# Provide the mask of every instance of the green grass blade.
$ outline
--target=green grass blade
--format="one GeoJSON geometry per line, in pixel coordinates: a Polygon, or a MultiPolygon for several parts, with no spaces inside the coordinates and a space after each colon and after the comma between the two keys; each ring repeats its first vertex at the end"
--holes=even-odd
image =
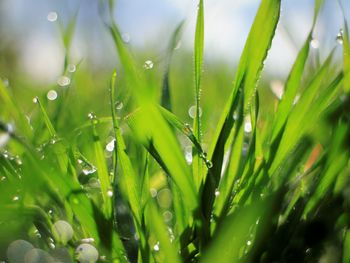
{"type": "Polygon", "coordinates": [[[178,263],[182,262],[180,259],[179,254],[174,245],[170,240],[170,237],[166,226],[164,222],[162,217],[159,212],[154,201],[155,200],[150,200],[146,208],[146,212],[148,223],[147,225],[150,229],[150,234],[151,232],[159,243],[159,251],[155,252],[162,254],[162,259],[167,262],[174,263],[178,263]]]}
{"type": "MultiPolygon", "coordinates": [[[[196,30],[195,34],[194,59],[194,64],[195,86],[195,106],[196,108],[194,116],[193,125],[194,134],[200,144],[201,142],[201,121],[200,94],[202,73],[202,69],[204,48],[204,5],[203,0],[200,0],[198,8],[196,30]]],[[[199,188],[202,180],[203,174],[203,163],[199,155],[200,153],[193,147],[192,167],[194,180],[197,188],[199,188]]]]}
{"type": "Polygon", "coordinates": [[[348,27],[346,21],[344,21],[344,25],[343,42],[343,50],[344,48],[343,55],[343,62],[344,80],[344,88],[347,93],[350,93],[350,45],[349,32],[348,27]]]}
{"type": "Polygon", "coordinates": [[[252,226],[256,224],[256,222],[259,217],[263,212],[267,203],[259,201],[249,206],[241,208],[239,211],[226,217],[224,222],[220,226],[209,247],[202,257],[201,263],[214,262],[218,260],[223,263],[235,262],[239,262],[241,255],[241,250],[246,244],[249,239],[249,236],[252,226]]]}
{"type": "Polygon", "coordinates": [[[141,226],[142,213],[141,204],[141,197],[139,181],[135,172],[132,164],[127,154],[126,146],[123,138],[121,133],[119,123],[116,117],[115,108],[115,91],[116,73],[114,73],[112,77],[110,89],[111,110],[112,114],[112,120],[114,129],[114,133],[116,141],[116,147],[115,151],[118,159],[121,171],[121,179],[125,188],[123,189],[126,193],[128,198],[129,203],[137,224],[137,227],[141,226]]]}
{"type": "Polygon", "coordinates": [[[32,131],[29,124],[24,115],[19,108],[13,98],[10,94],[9,90],[5,86],[2,80],[0,80],[0,99],[3,109],[6,109],[6,113],[9,113],[19,127],[21,132],[28,138],[30,139],[32,136],[32,131]]]}
{"type": "Polygon", "coordinates": [[[221,173],[221,169],[226,141],[230,134],[234,122],[233,118],[233,114],[237,105],[238,99],[237,97],[240,90],[244,91],[245,97],[245,109],[247,105],[249,105],[256,88],[263,65],[272,41],[279,18],[281,0],[263,0],[260,5],[247,40],[239,64],[233,88],[228,101],[219,121],[217,128],[211,143],[208,155],[209,159],[212,160],[213,164],[212,172],[217,182],[221,173]]]}
{"type": "MultiPolygon", "coordinates": [[[[101,192],[104,204],[103,205],[103,209],[105,217],[108,219],[111,217],[112,213],[112,202],[111,197],[109,194],[110,191],[112,191],[110,182],[108,169],[104,154],[104,151],[101,143],[100,138],[95,125],[94,124],[92,129],[93,135],[93,146],[96,160],[96,164],[97,172],[101,187],[101,192]]],[[[91,122],[96,122],[96,120],[92,118],[91,122]]]]}
{"type": "Polygon", "coordinates": [[[156,106],[148,105],[141,108],[129,115],[127,121],[134,134],[150,153],[170,175],[174,181],[181,190],[187,207],[190,210],[197,208],[198,202],[194,184],[189,168],[185,160],[181,149],[173,133],[156,106]]]}
{"type": "Polygon", "coordinates": [[[285,92],[278,106],[278,109],[276,114],[276,118],[274,122],[274,126],[271,141],[275,140],[277,136],[280,132],[284,125],[292,108],[294,100],[300,87],[306,61],[309,53],[310,43],[312,37],[310,33],[301,50],[300,50],[289,76],[285,86],[285,92]]]}
{"type": "Polygon", "coordinates": [[[348,249],[350,246],[350,230],[347,230],[345,236],[345,238],[343,246],[343,257],[342,262],[345,263],[350,262],[350,250],[348,249]]]}

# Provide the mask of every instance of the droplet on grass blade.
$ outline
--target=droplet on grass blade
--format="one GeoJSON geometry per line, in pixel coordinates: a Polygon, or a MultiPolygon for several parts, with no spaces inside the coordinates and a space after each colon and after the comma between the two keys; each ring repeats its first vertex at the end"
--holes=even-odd
{"type": "Polygon", "coordinates": [[[158,252],[160,250],[159,243],[158,241],[153,247],[154,251],[158,252]]]}
{"type": "Polygon", "coordinates": [[[99,254],[96,248],[90,244],[82,244],[78,246],[75,251],[76,257],[77,260],[81,263],[95,263],[98,259],[99,254]]]}
{"type": "Polygon", "coordinates": [[[50,12],[49,12],[47,16],[47,20],[50,22],[54,22],[57,21],[58,16],[57,12],[52,11],[50,12]]]}
{"type": "Polygon", "coordinates": [[[270,86],[271,90],[276,97],[280,100],[282,98],[284,91],[284,85],[282,81],[278,80],[274,80],[270,82],[270,86]]]}
{"type": "Polygon", "coordinates": [[[68,71],[72,73],[76,71],[76,66],[73,64],[69,64],[67,68],[68,71]]]}
{"type": "Polygon", "coordinates": [[[70,78],[68,76],[64,76],[64,75],[60,77],[59,77],[57,81],[57,84],[62,87],[68,86],[71,82],[70,78]]]}
{"type": "Polygon", "coordinates": [[[157,200],[160,207],[165,208],[169,208],[171,206],[172,200],[172,195],[171,191],[167,188],[160,190],[157,195],[157,200]]]}
{"type": "Polygon", "coordinates": [[[117,101],[116,103],[115,101],[115,106],[116,110],[121,110],[122,109],[124,105],[123,106],[123,102],[119,101],[117,101]]]}
{"type": "Polygon", "coordinates": [[[7,258],[9,262],[10,263],[22,263],[26,262],[24,260],[25,254],[29,251],[35,247],[30,243],[28,241],[22,240],[17,240],[15,241],[14,241],[8,246],[7,251],[7,258]]]}
{"type": "Polygon", "coordinates": [[[310,42],[311,47],[315,49],[318,49],[320,44],[319,45],[319,41],[317,39],[313,38],[310,42]]]}
{"type": "Polygon", "coordinates": [[[72,239],[74,232],[72,226],[67,222],[63,220],[59,220],[54,223],[54,227],[59,237],[60,241],[64,244],[65,244],[70,240],[72,239]]]}
{"type": "Polygon", "coordinates": [[[113,152],[115,144],[115,140],[113,138],[106,146],[106,150],[109,152],[113,152]]]}
{"type": "MultiPolygon", "coordinates": [[[[194,105],[190,107],[188,111],[189,116],[193,119],[194,119],[196,112],[196,106],[194,105]]],[[[199,117],[203,116],[202,115],[202,110],[199,106],[199,117]]]]}
{"type": "Polygon", "coordinates": [[[144,68],[147,69],[152,69],[154,65],[153,61],[149,60],[146,60],[144,63],[144,68]]]}
{"type": "Polygon", "coordinates": [[[343,43],[343,33],[344,35],[343,29],[340,29],[338,35],[336,36],[336,40],[341,46],[343,43]]]}
{"type": "Polygon", "coordinates": [[[33,103],[37,104],[39,100],[37,96],[32,99],[33,103]]]}
{"type": "Polygon", "coordinates": [[[51,90],[49,91],[48,91],[47,95],[47,99],[52,101],[57,99],[58,95],[56,91],[55,90],[51,90]]]}

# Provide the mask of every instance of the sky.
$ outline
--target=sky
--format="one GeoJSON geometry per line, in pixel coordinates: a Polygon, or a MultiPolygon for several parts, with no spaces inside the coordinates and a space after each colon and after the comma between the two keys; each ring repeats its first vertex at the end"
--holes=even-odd
{"type": "MultiPolygon", "coordinates": [[[[1,30],[5,31],[4,37],[0,40],[0,47],[14,43],[20,51],[19,55],[24,72],[43,82],[50,82],[57,78],[62,66],[64,55],[58,32],[57,22],[49,22],[47,18],[48,12],[57,12],[59,20],[65,23],[78,11],[78,17],[77,28],[72,49],[73,57],[76,62],[82,59],[92,61],[96,66],[109,67],[114,65],[117,58],[111,39],[102,22],[98,10],[98,0],[1,0],[0,8],[1,24],[1,30]]],[[[133,48],[162,50],[170,37],[172,31],[180,21],[185,20],[186,22],[181,44],[181,48],[191,50],[194,36],[197,2],[193,0],[118,0],[114,12],[115,17],[124,35],[130,39],[129,44],[133,48]]],[[[260,0],[205,0],[205,60],[207,64],[213,61],[222,61],[226,63],[236,65],[259,4],[260,0]]],[[[297,51],[305,39],[311,25],[314,0],[282,0],[281,19],[266,64],[266,70],[277,76],[285,76],[294,60],[297,51]]],[[[340,8],[336,0],[327,0],[318,22],[314,37],[318,39],[320,52],[325,54],[337,44],[335,38],[343,24],[340,8]]],[[[350,0],[343,0],[347,18],[350,20],[350,0]]]]}

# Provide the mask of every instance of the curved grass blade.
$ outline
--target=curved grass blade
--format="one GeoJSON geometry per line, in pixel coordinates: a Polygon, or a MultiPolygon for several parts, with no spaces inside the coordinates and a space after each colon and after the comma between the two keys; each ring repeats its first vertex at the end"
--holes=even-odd
{"type": "MultiPolygon", "coordinates": [[[[220,119],[209,150],[208,156],[213,164],[213,168],[210,170],[214,177],[210,179],[215,181],[214,189],[210,189],[213,194],[218,183],[221,173],[225,145],[230,134],[234,123],[233,114],[237,106],[239,90],[241,89],[245,96],[245,109],[249,105],[256,88],[257,83],[266,57],[272,41],[279,18],[281,1],[279,0],[263,0],[261,3],[254,21],[243,51],[239,64],[235,79],[234,85],[228,101],[222,114],[220,119]]],[[[207,180],[209,180],[207,175],[207,180]]]]}

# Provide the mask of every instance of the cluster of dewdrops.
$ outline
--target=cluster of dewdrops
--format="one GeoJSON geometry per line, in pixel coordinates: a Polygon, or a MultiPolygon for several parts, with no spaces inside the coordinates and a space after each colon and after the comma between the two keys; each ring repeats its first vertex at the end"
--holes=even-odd
{"type": "MultiPolygon", "coordinates": [[[[71,258],[67,249],[57,246],[53,242],[50,246],[52,250],[49,253],[41,249],[35,247],[29,242],[25,240],[15,240],[8,246],[7,251],[7,258],[9,263],[56,263],[60,262],[62,263],[71,262],[71,258]]],[[[97,262],[99,258],[99,254],[97,249],[91,244],[94,240],[91,238],[86,238],[81,240],[80,244],[76,247],[75,252],[75,257],[78,262],[83,263],[93,263],[97,262]]],[[[74,232],[73,229],[69,223],[63,220],[57,220],[53,226],[57,234],[58,238],[63,245],[70,241],[73,237],[74,232]]]]}

